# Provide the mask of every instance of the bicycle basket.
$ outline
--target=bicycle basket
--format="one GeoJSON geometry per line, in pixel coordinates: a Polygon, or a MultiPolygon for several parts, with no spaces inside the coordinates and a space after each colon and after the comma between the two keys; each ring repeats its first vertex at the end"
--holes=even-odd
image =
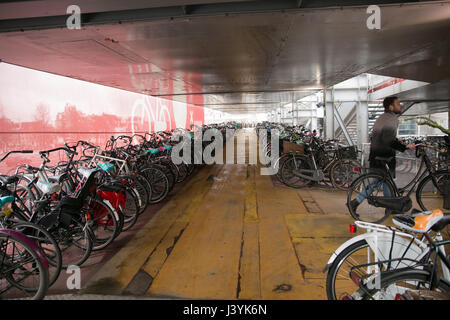
{"type": "Polygon", "coordinates": [[[358,151],[356,146],[349,146],[347,147],[339,147],[337,153],[338,151],[338,155],[340,158],[353,159],[357,159],[357,155],[358,151]]]}

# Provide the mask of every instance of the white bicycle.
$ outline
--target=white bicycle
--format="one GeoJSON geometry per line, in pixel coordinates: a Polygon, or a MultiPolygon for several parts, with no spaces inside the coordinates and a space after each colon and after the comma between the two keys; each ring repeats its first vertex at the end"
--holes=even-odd
{"type": "Polygon", "coordinates": [[[440,267],[439,277],[445,292],[450,286],[450,269],[444,246],[450,244],[450,240],[444,240],[441,233],[448,225],[450,221],[449,216],[444,216],[440,210],[436,210],[410,215],[403,215],[394,217],[394,223],[401,228],[392,227],[359,221],[354,222],[357,227],[367,230],[366,232],[346,241],[332,254],[323,272],[328,271],[326,285],[327,296],[329,300],[395,299],[398,294],[403,294],[408,290],[418,285],[417,279],[411,277],[426,277],[432,253],[436,252],[435,257],[439,255],[441,262],[435,266],[440,267]],[[426,219],[422,224],[425,229],[409,228],[402,220],[426,219]],[[401,272],[405,272],[412,279],[404,279],[402,284],[395,281],[401,272]],[[438,225],[437,218],[441,219],[438,225]]]}

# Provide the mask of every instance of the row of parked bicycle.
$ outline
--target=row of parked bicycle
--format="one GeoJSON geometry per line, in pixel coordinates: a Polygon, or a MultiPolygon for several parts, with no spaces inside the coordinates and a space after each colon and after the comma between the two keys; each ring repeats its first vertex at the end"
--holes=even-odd
{"type": "Polygon", "coordinates": [[[279,136],[279,143],[278,157],[273,164],[278,180],[289,187],[300,188],[320,183],[333,187],[337,189],[346,190],[353,180],[359,174],[358,169],[361,165],[358,161],[358,151],[356,147],[352,146],[343,146],[336,140],[324,140],[319,137],[316,131],[310,131],[302,126],[284,126],[279,124],[267,123],[262,123],[257,126],[258,135],[262,129],[267,131],[267,141],[261,141],[264,145],[264,154],[270,158],[272,152],[271,133],[273,129],[277,129],[279,136]]]}
{"type": "MultiPolygon", "coordinates": [[[[173,161],[170,151],[175,143],[173,138],[179,135],[195,140],[197,132],[213,128],[221,132],[225,141],[230,138],[225,129],[236,129],[236,123],[198,127],[191,131],[183,129],[141,135],[110,137],[104,149],[86,141],[82,141],[38,152],[42,161],[38,168],[29,164],[19,165],[13,175],[0,175],[0,298],[23,298],[42,299],[50,286],[55,283],[62,269],[72,266],[82,266],[93,251],[105,249],[124,231],[130,230],[149,205],[162,202],[174,188],[175,184],[183,182],[196,168],[196,151],[191,143],[191,157],[186,161],[173,161]],[[62,154],[66,158],[55,163],[54,159],[62,154]]],[[[29,154],[31,150],[9,151],[0,161],[16,153],[29,154]]]]}

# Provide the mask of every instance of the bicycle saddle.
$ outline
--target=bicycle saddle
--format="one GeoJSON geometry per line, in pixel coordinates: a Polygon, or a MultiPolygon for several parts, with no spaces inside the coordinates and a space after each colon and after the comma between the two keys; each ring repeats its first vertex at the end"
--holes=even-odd
{"type": "Polygon", "coordinates": [[[98,190],[110,192],[114,193],[118,193],[124,190],[124,186],[122,185],[102,185],[97,187],[98,190]]]}
{"type": "Polygon", "coordinates": [[[377,157],[379,156],[375,157],[375,161],[376,160],[384,162],[388,162],[392,161],[393,157],[377,157]]]}
{"type": "Polygon", "coordinates": [[[398,215],[393,217],[393,221],[395,225],[401,228],[411,231],[419,233],[426,233],[437,223],[444,217],[443,211],[436,209],[432,211],[427,211],[419,213],[412,215],[398,215]]]}
{"type": "Polygon", "coordinates": [[[12,196],[7,196],[3,197],[0,197],[0,207],[2,207],[7,204],[10,203],[12,203],[14,201],[14,197],[12,196]]]}
{"type": "Polygon", "coordinates": [[[97,164],[102,170],[106,172],[110,172],[110,171],[114,170],[114,164],[110,163],[106,163],[99,161],[97,164]]]}

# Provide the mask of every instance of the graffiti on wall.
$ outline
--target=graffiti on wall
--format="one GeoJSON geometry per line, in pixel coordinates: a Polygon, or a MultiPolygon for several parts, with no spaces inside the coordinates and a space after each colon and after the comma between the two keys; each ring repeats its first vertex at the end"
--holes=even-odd
{"type": "MultiPolygon", "coordinates": [[[[45,74],[46,79],[39,82],[35,74],[39,71],[29,70],[32,74],[22,75],[24,67],[19,69],[18,80],[6,79],[0,75],[0,84],[4,89],[0,94],[0,155],[12,150],[45,150],[61,146],[66,142],[72,143],[82,139],[104,148],[107,140],[112,136],[168,130],[182,127],[187,129],[192,124],[202,125],[204,121],[204,108],[190,103],[186,103],[139,94],[58,76],[45,74]],[[30,81],[34,80],[32,87],[24,79],[28,76],[30,81]],[[47,91],[46,80],[53,89],[47,91]]],[[[5,173],[5,167],[9,171],[20,163],[27,163],[38,166],[41,162],[40,156],[36,153],[31,155],[13,155],[0,165],[0,172],[5,173]]],[[[60,159],[65,155],[59,155],[60,159]]]]}

